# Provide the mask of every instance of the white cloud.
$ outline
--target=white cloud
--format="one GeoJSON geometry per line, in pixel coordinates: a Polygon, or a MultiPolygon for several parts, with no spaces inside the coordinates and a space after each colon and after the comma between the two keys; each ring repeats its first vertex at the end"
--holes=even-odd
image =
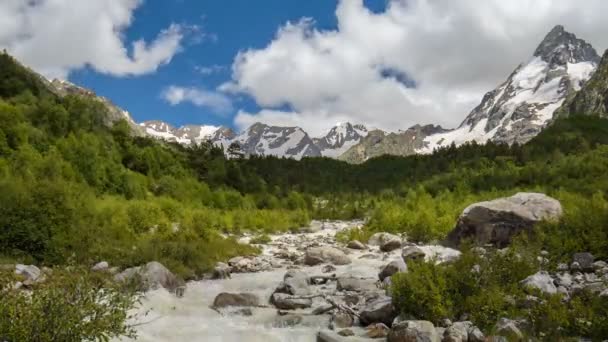
{"type": "Polygon", "coordinates": [[[184,34],[193,28],[174,24],[161,31],[151,43],[141,39],[134,42],[129,46],[124,40],[124,32],[133,22],[133,12],[142,4],[144,0],[39,0],[35,1],[13,0],[1,0],[0,5],[0,47],[4,48],[23,62],[49,77],[66,78],[70,71],[89,66],[99,72],[117,76],[138,75],[154,72],[160,66],[170,62],[172,58],[180,49],[184,34]]]}
{"type": "Polygon", "coordinates": [[[458,124],[480,101],[484,93],[495,88],[521,63],[530,58],[536,47],[554,25],[563,24],[568,30],[589,41],[599,50],[608,47],[608,21],[604,19],[608,9],[608,1],[588,0],[583,3],[577,0],[390,0],[384,13],[371,13],[363,4],[363,0],[340,0],[336,12],[338,26],[336,30],[323,31],[316,29],[313,20],[303,19],[296,23],[288,23],[279,29],[275,38],[265,47],[240,52],[234,60],[232,81],[220,87],[223,91],[250,94],[263,109],[260,113],[239,113],[234,122],[241,127],[254,121],[277,123],[290,122],[318,134],[320,128],[345,119],[391,130],[401,129],[417,123],[437,123],[452,127],[458,124]],[[394,78],[381,77],[385,68],[406,74],[416,82],[416,88],[409,88],[394,78]],[[293,113],[274,110],[286,105],[293,109],[293,113]]]}
{"type": "Polygon", "coordinates": [[[229,98],[221,93],[190,87],[169,86],[162,92],[161,97],[170,104],[174,106],[186,102],[194,104],[195,106],[208,108],[214,111],[215,114],[224,114],[229,112],[233,109],[232,104],[229,98]]]}

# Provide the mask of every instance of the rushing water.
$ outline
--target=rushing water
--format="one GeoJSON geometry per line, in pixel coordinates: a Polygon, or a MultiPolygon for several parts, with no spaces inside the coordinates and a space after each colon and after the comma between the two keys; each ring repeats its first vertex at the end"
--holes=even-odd
{"type": "MultiPolygon", "coordinates": [[[[309,314],[312,309],[298,310],[293,312],[302,315],[303,321],[293,327],[285,327],[277,313],[277,309],[270,306],[266,308],[252,308],[253,315],[247,317],[228,311],[218,312],[210,308],[216,296],[222,292],[243,293],[241,292],[257,294],[262,301],[267,301],[288,270],[284,265],[271,271],[252,273],[233,274],[231,279],[198,281],[188,283],[185,296],[178,298],[162,289],[148,293],[138,311],[138,341],[150,342],[163,341],[180,342],[184,341],[235,342],[309,342],[316,341],[317,332],[328,327],[329,315],[314,316],[309,314]]],[[[304,246],[315,243],[322,245],[335,245],[334,235],[338,231],[361,222],[333,222],[322,224],[323,229],[314,233],[277,235],[272,237],[273,242],[263,247],[263,255],[271,256],[280,248],[284,250],[296,251],[304,246]]],[[[353,262],[348,265],[336,266],[335,274],[367,278],[376,278],[380,268],[394,258],[399,257],[399,250],[389,253],[380,254],[376,246],[373,250],[351,251],[349,256],[353,262]],[[376,259],[360,258],[363,254],[378,254],[376,259]]],[[[310,267],[302,266],[299,270],[311,275],[322,275],[321,266],[310,267]]],[[[455,253],[455,251],[427,245],[426,250],[439,252],[439,257],[455,253]]],[[[315,299],[315,306],[322,304],[322,299],[315,299]]],[[[313,221],[313,225],[322,225],[313,221]]]]}

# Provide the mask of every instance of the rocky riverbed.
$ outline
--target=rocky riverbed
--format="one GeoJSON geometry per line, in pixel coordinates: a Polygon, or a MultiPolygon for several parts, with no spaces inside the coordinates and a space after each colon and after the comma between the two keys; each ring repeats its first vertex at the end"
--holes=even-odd
{"type": "MultiPolygon", "coordinates": [[[[243,257],[230,260],[228,265],[219,265],[215,277],[226,278],[188,282],[183,297],[178,297],[164,289],[155,290],[147,293],[137,314],[139,341],[294,341],[316,341],[320,331],[329,342],[333,338],[339,338],[338,331],[348,328],[343,334],[354,334],[362,337],[375,334],[358,326],[356,320],[365,319],[376,322],[383,313],[383,305],[387,299],[379,275],[385,266],[395,260],[402,260],[401,242],[393,241],[399,237],[380,234],[369,242],[373,244],[351,243],[349,248],[336,242],[335,235],[341,230],[362,225],[360,221],[344,222],[324,222],[314,221],[299,234],[285,234],[272,236],[269,244],[261,245],[262,255],[255,257],[243,257]],[[341,314],[345,310],[355,310],[362,318],[341,314]],[[335,328],[334,332],[328,330],[330,326],[335,328]],[[331,307],[339,305],[343,310],[331,307]]],[[[412,256],[446,260],[459,256],[459,251],[439,246],[411,246],[412,256]]],[[[399,264],[395,262],[393,272],[399,270],[399,264]]],[[[379,325],[377,335],[385,333],[379,325]]],[[[357,341],[354,336],[349,341],[357,341]]]]}

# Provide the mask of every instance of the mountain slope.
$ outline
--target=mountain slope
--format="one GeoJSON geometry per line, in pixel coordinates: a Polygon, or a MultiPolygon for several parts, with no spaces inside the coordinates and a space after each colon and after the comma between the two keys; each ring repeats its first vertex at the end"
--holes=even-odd
{"type": "Polygon", "coordinates": [[[576,115],[594,115],[602,117],[608,117],[608,51],[606,51],[595,73],[580,91],[570,97],[558,111],[555,116],[562,117],[566,117],[576,115]]]}
{"type": "Polygon", "coordinates": [[[465,119],[457,129],[443,134],[429,136],[425,140],[425,147],[417,151],[423,153],[431,153],[433,149],[454,144],[459,145],[468,141],[483,143],[489,140],[508,143],[525,143],[540,132],[567,97],[579,89],[592,75],[599,61],[599,57],[593,47],[585,41],[566,31],[563,26],[556,26],[543,40],[527,63],[522,64],[496,89],[486,94],[481,102],[465,119]]]}
{"type": "Polygon", "coordinates": [[[362,139],[360,143],[354,146],[338,157],[338,159],[352,163],[361,163],[369,159],[383,155],[390,155],[405,156],[415,154],[417,150],[424,147],[424,138],[430,135],[446,131],[439,126],[429,125],[424,126],[416,125],[406,130],[395,133],[386,132],[379,130],[370,131],[368,135],[362,139]]]}
{"type": "Polygon", "coordinates": [[[269,155],[281,157],[288,157],[296,159],[300,159],[303,157],[316,157],[321,156],[321,152],[306,132],[298,127],[283,127],[271,126],[260,123],[255,123],[250,127],[232,140],[240,145],[241,151],[248,155],[269,155]]]}
{"type": "Polygon", "coordinates": [[[367,136],[368,132],[367,128],[362,125],[354,125],[348,122],[344,123],[340,123],[335,126],[322,138],[314,138],[313,140],[314,144],[318,147],[322,155],[326,157],[336,158],[341,155],[353,146],[359,143],[363,137],[367,136]]]}
{"type": "Polygon", "coordinates": [[[147,134],[154,137],[183,144],[191,144],[195,143],[198,144],[204,141],[210,140],[219,128],[219,127],[207,125],[188,125],[178,128],[176,128],[164,122],[155,120],[153,121],[146,121],[140,124],[147,134]]]}

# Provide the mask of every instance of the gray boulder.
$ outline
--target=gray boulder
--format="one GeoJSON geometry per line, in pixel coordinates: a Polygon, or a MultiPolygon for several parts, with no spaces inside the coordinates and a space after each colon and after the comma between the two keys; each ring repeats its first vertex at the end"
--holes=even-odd
{"type": "Polygon", "coordinates": [[[347,248],[358,250],[363,250],[366,248],[364,244],[361,242],[357,240],[352,240],[354,241],[350,241],[347,245],[347,248]]]}
{"type": "Polygon", "coordinates": [[[15,274],[19,275],[25,278],[23,283],[27,285],[32,284],[43,279],[41,278],[42,272],[37,266],[33,265],[29,265],[17,264],[15,267],[15,274]]]}
{"type": "Polygon", "coordinates": [[[379,232],[381,233],[376,233],[371,236],[368,241],[368,244],[374,246],[381,246],[389,242],[390,241],[397,240],[401,241],[400,237],[396,235],[384,232],[379,232]]]}
{"type": "Polygon", "coordinates": [[[382,323],[388,326],[390,326],[397,315],[393,306],[391,297],[383,296],[378,298],[367,303],[364,307],[360,312],[360,319],[363,324],[367,325],[375,323],[382,323]]]}
{"type": "Polygon", "coordinates": [[[218,262],[215,267],[213,271],[213,279],[226,279],[231,278],[231,268],[228,264],[220,262],[218,262]]]}
{"type": "Polygon", "coordinates": [[[454,230],[448,234],[447,240],[449,245],[458,246],[462,240],[471,239],[479,245],[492,244],[502,248],[510,244],[512,237],[523,231],[530,231],[535,224],[544,220],[557,220],[563,215],[562,207],[559,201],[543,194],[537,193],[519,193],[511,197],[495,199],[491,201],[476,203],[466,208],[460,216],[454,230]]]}
{"type": "Polygon", "coordinates": [[[138,288],[143,291],[155,290],[162,287],[172,292],[178,293],[184,288],[184,284],[183,280],[179,279],[164,266],[161,263],[153,261],[148,263],[145,265],[126,269],[122,272],[115,275],[114,278],[116,282],[135,282],[138,288]]]}
{"type": "Polygon", "coordinates": [[[291,295],[306,295],[310,294],[309,282],[309,278],[307,274],[302,272],[294,271],[293,270],[287,272],[284,277],[284,281],[279,285],[275,291],[275,293],[283,293],[291,295]]]}
{"type": "Polygon", "coordinates": [[[516,322],[512,320],[505,318],[501,318],[495,327],[495,331],[497,335],[502,336],[508,339],[508,341],[522,341],[524,336],[520,329],[518,327],[516,322]]]}
{"type": "Polygon", "coordinates": [[[443,338],[442,342],[467,342],[469,338],[469,331],[472,327],[472,323],[468,321],[462,322],[456,322],[451,325],[444,330],[443,338]]]}
{"type": "Polygon", "coordinates": [[[312,299],[306,298],[295,297],[287,294],[281,293],[274,293],[271,297],[270,301],[276,308],[284,310],[291,310],[308,308],[312,306],[312,299]]]}
{"type": "Polygon", "coordinates": [[[537,289],[544,293],[553,294],[557,293],[557,288],[554,283],[553,279],[548,272],[544,271],[540,271],[535,274],[528,277],[520,283],[525,287],[537,289]]]}
{"type": "Polygon", "coordinates": [[[334,330],[342,328],[349,328],[353,326],[355,322],[354,317],[347,313],[341,312],[337,312],[332,315],[332,317],[330,323],[330,328],[334,330]]]}
{"type": "Polygon", "coordinates": [[[221,293],[214,298],[213,308],[236,307],[255,307],[260,305],[259,299],[256,295],[248,293],[221,293]]]}
{"type": "Polygon", "coordinates": [[[575,253],[573,256],[573,262],[577,262],[580,267],[583,271],[590,271],[594,269],[594,268],[593,264],[595,260],[594,256],[590,253],[586,252],[582,253],[575,253]]]}
{"type": "Polygon", "coordinates": [[[392,261],[384,267],[378,276],[379,276],[380,281],[384,281],[385,278],[390,277],[395,274],[399,272],[407,272],[407,264],[402,260],[404,259],[397,259],[392,261]]]}
{"type": "Polygon", "coordinates": [[[332,247],[328,246],[323,246],[321,247],[316,247],[310,248],[306,251],[304,259],[304,263],[309,266],[312,266],[324,263],[329,263],[335,265],[344,265],[352,263],[350,259],[342,250],[332,247]]]}
{"type": "Polygon", "coordinates": [[[397,237],[392,239],[385,242],[386,243],[381,244],[380,249],[383,252],[390,252],[397,249],[401,248],[402,244],[401,238],[397,237]]]}
{"type": "Polygon", "coordinates": [[[426,255],[426,253],[420,248],[416,246],[407,246],[409,247],[405,247],[402,251],[402,259],[406,262],[415,260],[424,259],[426,255]]]}
{"type": "Polygon", "coordinates": [[[406,321],[395,324],[389,334],[387,341],[390,342],[440,342],[441,339],[432,323],[428,321],[406,321]]]}
{"type": "Polygon", "coordinates": [[[101,261],[93,266],[91,269],[91,271],[98,272],[105,272],[109,270],[109,263],[105,261],[101,261]]]}

